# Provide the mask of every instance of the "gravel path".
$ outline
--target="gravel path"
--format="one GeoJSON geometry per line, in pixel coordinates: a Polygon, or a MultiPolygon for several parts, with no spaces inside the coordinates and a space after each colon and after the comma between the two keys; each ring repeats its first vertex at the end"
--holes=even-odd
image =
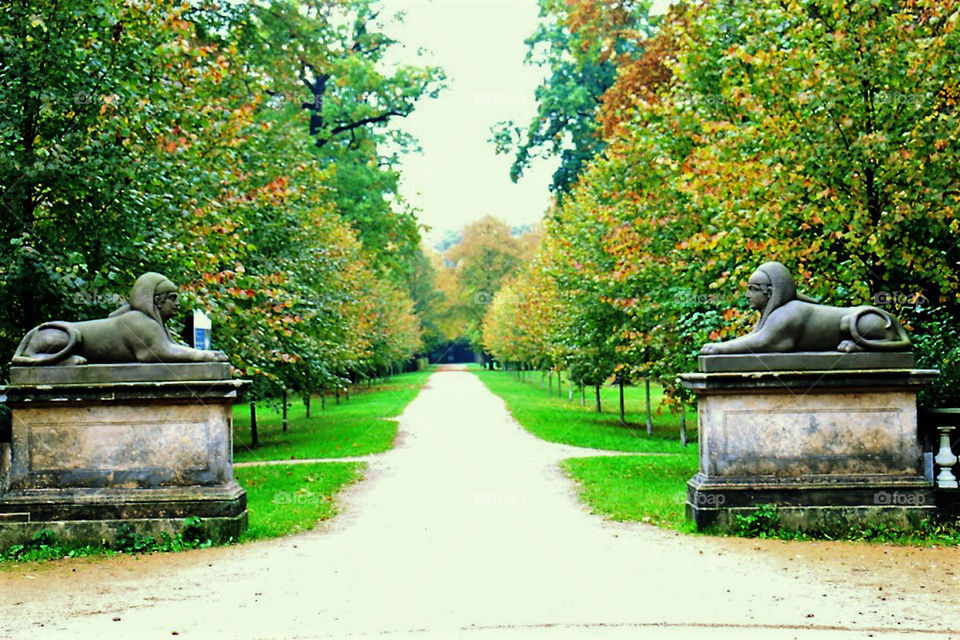
{"type": "Polygon", "coordinates": [[[436,373],[400,419],[401,442],[370,468],[367,480],[348,491],[345,512],[332,523],[311,532],[276,541],[175,554],[64,561],[0,572],[0,638],[142,638],[315,638],[319,637],[512,638],[899,638],[960,636],[960,554],[954,549],[915,549],[844,543],[793,543],[683,536],[644,525],[610,523],[587,513],[576,501],[573,484],[559,472],[556,462],[580,450],[542,442],[523,431],[473,374],[447,370],[436,373]]]}

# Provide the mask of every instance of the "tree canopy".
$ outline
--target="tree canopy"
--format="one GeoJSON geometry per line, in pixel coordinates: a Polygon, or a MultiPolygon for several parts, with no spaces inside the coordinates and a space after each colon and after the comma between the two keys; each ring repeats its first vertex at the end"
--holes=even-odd
{"type": "Polygon", "coordinates": [[[398,155],[414,143],[388,126],[442,89],[443,75],[436,67],[387,65],[384,54],[397,43],[387,35],[394,17],[383,17],[377,3],[367,0],[237,3],[110,0],[40,1],[8,4],[0,14],[0,177],[0,292],[7,303],[0,308],[0,350],[10,353],[28,328],[51,318],[84,319],[106,315],[123,299],[136,276],[147,270],[163,272],[184,288],[188,305],[201,305],[214,320],[213,345],[226,351],[242,374],[255,377],[263,392],[280,387],[306,390],[336,387],[342,380],[404,363],[423,348],[421,314],[431,298],[429,264],[420,250],[419,227],[413,210],[398,196],[398,155]]]}
{"type": "MultiPolygon", "coordinates": [[[[956,3],[922,0],[908,2],[816,0],[797,2],[704,0],[672,7],[650,38],[638,33],[633,53],[618,60],[615,79],[600,99],[596,123],[604,144],[584,165],[570,193],[558,203],[539,261],[548,263],[560,309],[543,345],[570,347],[569,318],[598,355],[612,349],[612,369],[655,376],[677,395],[676,374],[693,369],[700,344],[744,332],[755,320],[741,292],[746,280],[759,263],[776,259],[787,265],[805,292],[829,304],[875,304],[902,317],[912,335],[921,365],[942,368],[943,374],[923,402],[955,402],[960,356],[956,319],[960,310],[960,284],[957,149],[957,69],[960,55],[956,3]]],[[[489,314],[484,335],[499,336],[522,320],[489,314]]],[[[580,345],[564,356],[567,367],[586,353],[580,345]]],[[[585,0],[601,12],[604,0],[585,0]]]]}

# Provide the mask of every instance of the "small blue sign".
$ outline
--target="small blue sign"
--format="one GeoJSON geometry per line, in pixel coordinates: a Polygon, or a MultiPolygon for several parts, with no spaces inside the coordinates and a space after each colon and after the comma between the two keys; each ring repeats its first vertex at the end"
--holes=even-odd
{"type": "Polygon", "coordinates": [[[207,350],[211,349],[210,342],[210,337],[209,330],[204,328],[194,328],[194,348],[198,349],[207,350]]]}

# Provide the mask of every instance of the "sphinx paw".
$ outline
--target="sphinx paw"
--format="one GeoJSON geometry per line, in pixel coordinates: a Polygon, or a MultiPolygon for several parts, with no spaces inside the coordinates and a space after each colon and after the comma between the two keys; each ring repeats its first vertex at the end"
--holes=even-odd
{"type": "Polygon", "coordinates": [[[838,345],[837,350],[841,352],[850,353],[860,351],[863,349],[852,340],[844,340],[838,345]]]}

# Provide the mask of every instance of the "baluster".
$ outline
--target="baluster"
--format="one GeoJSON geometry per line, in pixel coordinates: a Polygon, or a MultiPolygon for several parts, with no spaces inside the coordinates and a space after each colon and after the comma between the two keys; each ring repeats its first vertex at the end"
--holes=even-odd
{"type": "Polygon", "coordinates": [[[958,457],[954,455],[951,449],[951,435],[955,427],[951,425],[937,426],[940,436],[940,449],[934,460],[941,468],[936,480],[937,487],[943,489],[958,489],[958,480],[953,473],[951,468],[958,462],[958,457]]]}

